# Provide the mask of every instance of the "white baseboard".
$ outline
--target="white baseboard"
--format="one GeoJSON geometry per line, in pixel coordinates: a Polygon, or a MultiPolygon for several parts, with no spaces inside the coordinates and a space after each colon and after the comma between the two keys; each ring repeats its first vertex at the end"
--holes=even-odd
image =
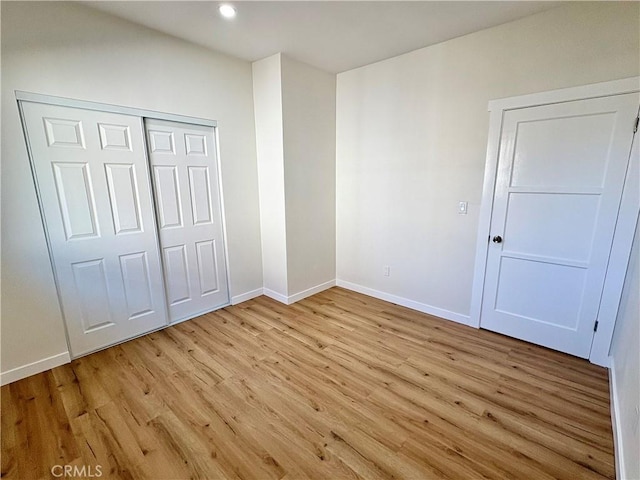
{"type": "Polygon", "coordinates": [[[58,366],[71,362],[71,358],[68,351],[45,358],[29,364],[0,373],[0,385],[4,385],[45,371],[58,366]]]}
{"type": "Polygon", "coordinates": [[[236,305],[243,302],[250,300],[259,296],[263,295],[264,289],[259,287],[258,289],[234,296],[231,299],[231,305],[236,305]]]}
{"type": "Polygon", "coordinates": [[[291,304],[330,288],[334,287],[336,284],[336,280],[334,279],[315,286],[305,290],[297,293],[288,297],[288,303],[286,304],[291,304]]]}
{"type": "Polygon", "coordinates": [[[617,388],[616,372],[614,358],[609,356],[609,378],[610,400],[611,415],[614,445],[614,451],[616,474],[616,479],[622,480],[627,479],[624,458],[624,453],[622,432],[619,423],[619,414],[616,412],[620,412],[619,398],[617,388]]]}
{"type": "Polygon", "coordinates": [[[287,296],[266,288],[263,289],[263,294],[284,304],[289,305],[308,297],[330,288],[336,285],[336,280],[331,280],[315,286],[292,295],[287,296]]]}
{"type": "Polygon", "coordinates": [[[336,285],[340,287],[370,296],[415,310],[449,320],[459,323],[478,328],[471,319],[469,315],[465,315],[425,304],[408,299],[384,292],[379,291],[343,280],[337,280],[336,285]]]}
{"type": "Polygon", "coordinates": [[[268,297],[288,305],[288,298],[287,296],[266,288],[263,289],[263,294],[268,297]]]}

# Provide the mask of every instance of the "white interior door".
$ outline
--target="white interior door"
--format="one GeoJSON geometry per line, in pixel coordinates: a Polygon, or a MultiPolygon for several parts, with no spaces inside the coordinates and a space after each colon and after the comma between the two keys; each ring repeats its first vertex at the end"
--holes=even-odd
{"type": "Polygon", "coordinates": [[[142,120],[138,117],[28,102],[22,102],[25,127],[51,251],[58,289],[73,356],[77,356],[161,327],[167,323],[160,259],[154,218],[148,165],[145,152],[142,120]]]}
{"type": "Polygon", "coordinates": [[[640,98],[637,94],[621,95],[511,110],[504,113],[482,307],[481,327],[585,358],[589,356],[633,137],[633,126],[640,98]]]}
{"type": "Polygon", "coordinates": [[[215,144],[212,128],[181,123],[147,119],[145,122],[153,180],[170,317],[172,322],[183,320],[228,304],[229,300],[222,223],[222,219],[215,144]]]}

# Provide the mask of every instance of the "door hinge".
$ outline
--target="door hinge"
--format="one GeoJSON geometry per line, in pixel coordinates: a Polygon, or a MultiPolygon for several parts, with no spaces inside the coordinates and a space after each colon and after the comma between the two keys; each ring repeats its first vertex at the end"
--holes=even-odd
{"type": "Polygon", "coordinates": [[[639,125],[640,121],[640,116],[638,116],[637,118],[636,116],[634,128],[633,132],[636,133],[638,130],[639,125]]]}
{"type": "Polygon", "coordinates": [[[595,322],[593,331],[596,332],[597,332],[599,322],[596,320],[595,322]]]}

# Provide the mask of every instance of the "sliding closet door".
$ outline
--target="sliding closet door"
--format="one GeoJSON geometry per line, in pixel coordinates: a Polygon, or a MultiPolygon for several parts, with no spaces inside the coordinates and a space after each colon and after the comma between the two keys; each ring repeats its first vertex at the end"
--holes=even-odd
{"type": "Polygon", "coordinates": [[[139,117],[27,102],[22,102],[23,116],[61,302],[73,356],[78,356],[166,325],[167,318],[147,159],[145,153],[142,121],[139,117]]]}
{"type": "Polygon", "coordinates": [[[214,309],[229,302],[221,213],[221,209],[215,143],[212,128],[187,124],[148,119],[145,121],[156,203],[159,230],[170,316],[172,322],[183,320],[214,309]]]}

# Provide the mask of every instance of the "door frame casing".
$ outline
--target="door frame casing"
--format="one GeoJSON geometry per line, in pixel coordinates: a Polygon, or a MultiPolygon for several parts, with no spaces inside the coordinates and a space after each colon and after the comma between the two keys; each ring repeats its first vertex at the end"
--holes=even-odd
{"type": "Polygon", "coordinates": [[[23,101],[67,107],[121,114],[145,118],[150,118],[211,127],[217,127],[217,122],[214,120],[168,113],[132,107],[102,103],[57,96],[41,94],[16,90],[15,95],[17,102],[23,101]]]}
{"type": "MultiPolygon", "coordinates": [[[[488,140],[481,205],[479,217],[470,314],[471,325],[480,328],[490,232],[497,175],[497,171],[504,113],[510,110],[640,92],[640,76],[623,79],[500,99],[490,101],[488,107],[490,115],[488,140]]],[[[609,349],[613,335],[616,319],[640,207],[640,195],[638,191],[638,159],[632,156],[628,166],[608,265],[597,319],[599,327],[594,336],[589,357],[590,362],[603,366],[609,366],[609,349]]],[[[629,133],[633,136],[633,125],[629,124],[629,133]]]]}

